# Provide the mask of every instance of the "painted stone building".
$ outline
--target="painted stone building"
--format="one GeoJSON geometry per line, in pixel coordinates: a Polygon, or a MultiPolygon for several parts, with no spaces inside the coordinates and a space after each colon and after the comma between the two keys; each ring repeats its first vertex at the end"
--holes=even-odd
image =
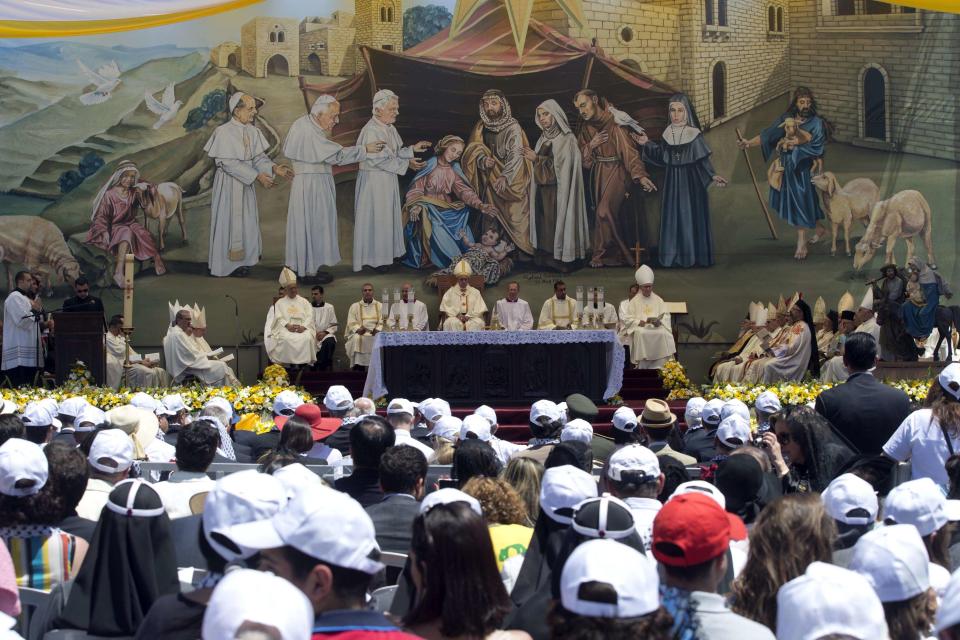
{"type": "MultiPolygon", "coordinates": [[[[376,48],[393,51],[401,51],[403,43],[403,6],[401,0],[355,0],[356,18],[355,16],[356,38],[357,45],[362,44],[376,48]]],[[[357,50],[357,72],[364,70],[367,66],[357,50]]]]}
{"type": "Polygon", "coordinates": [[[211,61],[215,66],[226,68],[239,69],[241,58],[241,47],[239,43],[232,41],[226,41],[212,48],[210,53],[211,61]]]}
{"type": "Polygon", "coordinates": [[[256,17],[244,24],[241,29],[241,69],[251,76],[260,78],[273,75],[298,76],[300,69],[299,20],[292,18],[268,17],[256,17]]]}
{"type": "Polygon", "coordinates": [[[337,10],[329,18],[317,17],[307,17],[300,24],[300,63],[301,73],[332,76],[346,76],[354,74],[357,70],[356,63],[358,57],[354,14],[337,10]]]}

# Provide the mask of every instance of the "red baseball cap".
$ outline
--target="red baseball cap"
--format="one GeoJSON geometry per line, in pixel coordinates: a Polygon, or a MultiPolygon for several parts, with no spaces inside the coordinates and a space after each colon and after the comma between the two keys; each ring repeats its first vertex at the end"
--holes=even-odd
{"type": "Polygon", "coordinates": [[[701,564],[717,557],[726,552],[732,539],[731,520],[728,513],[710,496],[698,494],[682,494],[671,498],[661,509],[654,520],[652,535],[652,552],[657,561],[670,566],[685,567],[701,564]]]}

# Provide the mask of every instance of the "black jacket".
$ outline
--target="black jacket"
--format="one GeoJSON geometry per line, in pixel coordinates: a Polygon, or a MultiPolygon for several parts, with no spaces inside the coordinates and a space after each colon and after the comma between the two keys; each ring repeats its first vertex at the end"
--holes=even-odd
{"type": "Polygon", "coordinates": [[[383,492],[380,486],[379,471],[375,469],[361,468],[355,468],[350,476],[343,477],[335,481],[334,485],[336,489],[349,495],[363,506],[367,507],[382,501],[384,496],[383,492]]]}
{"type": "Polygon", "coordinates": [[[909,398],[904,392],[886,385],[876,379],[870,373],[860,372],[850,376],[846,382],[821,393],[816,399],[815,410],[828,420],[862,455],[879,455],[882,451],[882,447],[911,411],[909,398]]]}
{"type": "Polygon", "coordinates": [[[382,551],[405,553],[409,552],[412,535],[412,525],[415,518],[419,515],[420,503],[410,495],[398,494],[389,494],[382,501],[366,507],[367,513],[370,517],[375,527],[377,541],[382,551]]]}

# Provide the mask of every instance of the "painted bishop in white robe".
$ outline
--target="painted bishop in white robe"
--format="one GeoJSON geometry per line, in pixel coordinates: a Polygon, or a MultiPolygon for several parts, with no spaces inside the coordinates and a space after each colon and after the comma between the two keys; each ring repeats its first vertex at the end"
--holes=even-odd
{"type": "Polygon", "coordinates": [[[188,375],[192,375],[206,385],[213,386],[239,386],[239,381],[226,363],[208,358],[205,354],[196,350],[196,343],[186,331],[190,325],[190,315],[188,311],[185,315],[179,315],[174,324],[167,333],[163,341],[163,345],[167,370],[177,383],[188,375]]]}
{"type": "Polygon", "coordinates": [[[508,284],[507,296],[495,302],[494,313],[497,318],[497,323],[504,329],[510,331],[524,331],[533,329],[534,323],[531,310],[527,301],[519,298],[519,285],[515,281],[508,284]]]}
{"type": "MultiPolygon", "coordinates": [[[[153,360],[147,361],[131,347],[129,354],[131,364],[128,370],[126,386],[130,388],[149,388],[169,386],[172,380],[171,376],[153,360]]],[[[107,331],[105,340],[106,352],[106,379],[107,385],[114,389],[118,389],[123,383],[124,364],[126,357],[126,340],[120,331],[120,324],[107,331]]]]}
{"type": "Polygon", "coordinates": [[[366,283],[363,287],[361,301],[353,303],[349,309],[344,332],[345,338],[345,351],[350,360],[351,367],[360,366],[364,367],[369,366],[370,357],[376,333],[383,329],[383,308],[382,303],[373,299],[373,286],[366,283]]]}
{"type": "Polygon", "coordinates": [[[310,113],[299,118],[291,125],[284,144],[283,154],[293,162],[294,177],[292,182],[287,217],[285,262],[300,276],[315,275],[321,265],[332,266],[340,262],[336,192],[332,167],[360,162],[366,159],[367,154],[381,151],[384,145],[380,141],[345,148],[328,138],[339,121],[340,105],[331,95],[322,95],[314,102],[310,113]]]}
{"type": "Polygon", "coordinates": [[[630,351],[631,362],[639,369],[659,369],[676,353],[675,341],[671,329],[671,318],[661,297],[653,292],[654,275],[652,269],[643,264],[636,273],[636,280],[640,287],[640,292],[629,303],[624,324],[631,338],[630,351]]]}
{"type": "Polygon", "coordinates": [[[284,296],[278,299],[268,310],[264,331],[266,352],[271,362],[286,365],[300,365],[313,363],[316,358],[317,346],[316,329],[314,325],[313,307],[306,299],[298,295],[296,276],[289,268],[283,267],[280,278],[280,285],[284,287],[284,296]]]}
{"type": "Polygon", "coordinates": [[[472,269],[467,261],[462,260],[454,267],[454,274],[457,278],[457,284],[446,291],[441,299],[440,310],[442,314],[446,314],[442,327],[443,331],[482,331],[485,327],[484,315],[488,309],[479,290],[469,285],[469,278],[472,274],[472,269]]]}
{"type": "Polygon", "coordinates": [[[423,168],[424,163],[416,159],[414,154],[429,149],[432,143],[421,141],[411,146],[404,147],[399,134],[394,126],[399,112],[399,99],[391,90],[379,90],[373,98],[373,116],[361,130],[356,145],[363,147],[370,143],[381,142],[386,146],[379,153],[369,154],[360,162],[355,191],[355,218],[353,252],[353,270],[359,272],[364,265],[375,267],[392,265],[395,258],[405,254],[401,220],[401,202],[397,177],[404,175],[409,168],[416,170],[423,168]]]}
{"type": "Polygon", "coordinates": [[[258,210],[254,182],[259,182],[264,188],[272,188],[275,174],[289,179],[294,173],[287,167],[276,164],[266,155],[269,145],[260,130],[253,124],[257,111],[256,100],[238,91],[231,96],[229,106],[232,116],[228,122],[218,127],[203,148],[215,162],[216,168],[212,190],[211,223],[208,264],[212,276],[227,276],[238,269],[248,269],[259,261],[261,250],[261,239],[258,210]]]}

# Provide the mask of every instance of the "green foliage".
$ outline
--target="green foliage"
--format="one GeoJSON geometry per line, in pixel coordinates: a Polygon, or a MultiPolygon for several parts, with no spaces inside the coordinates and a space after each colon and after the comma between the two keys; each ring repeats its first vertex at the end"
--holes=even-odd
{"type": "Polygon", "coordinates": [[[91,151],[84,155],[78,164],[78,169],[80,174],[84,179],[96,173],[104,164],[104,160],[95,151],[91,151]]]}
{"type": "Polygon", "coordinates": [[[58,180],[58,183],[61,193],[69,193],[83,182],[84,178],[79,171],[70,169],[61,174],[58,180]]]}
{"type": "Polygon", "coordinates": [[[691,315],[690,322],[678,322],[678,326],[686,330],[690,335],[700,339],[702,339],[708,336],[712,327],[720,323],[717,321],[711,321],[707,323],[703,320],[691,315]]]}
{"type": "Polygon", "coordinates": [[[189,112],[186,120],[183,126],[188,131],[193,131],[201,128],[206,125],[208,121],[222,114],[227,109],[227,99],[225,89],[216,89],[204,95],[200,107],[196,107],[189,112]]]}
{"type": "Polygon", "coordinates": [[[208,117],[207,115],[201,107],[196,107],[191,109],[186,120],[185,121],[183,126],[188,131],[193,131],[201,128],[206,124],[208,117]]]}
{"type": "Polygon", "coordinates": [[[431,37],[449,26],[453,16],[447,8],[439,5],[421,5],[408,8],[404,13],[403,32],[403,49],[408,49],[431,37]]]}

